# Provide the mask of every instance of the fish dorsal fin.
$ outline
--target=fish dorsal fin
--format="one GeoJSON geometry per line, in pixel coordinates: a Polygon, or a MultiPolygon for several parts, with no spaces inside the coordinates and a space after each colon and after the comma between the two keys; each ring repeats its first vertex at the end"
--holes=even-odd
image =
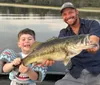
{"type": "Polygon", "coordinates": [[[51,41],[52,40],[58,39],[58,37],[55,37],[55,36],[51,38],[46,41],[47,42],[51,41]]]}
{"type": "Polygon", "coordinates": [[[42,42],[35,41],[31,47],[31,51],[35,50],[41,43],[42,42]]]}

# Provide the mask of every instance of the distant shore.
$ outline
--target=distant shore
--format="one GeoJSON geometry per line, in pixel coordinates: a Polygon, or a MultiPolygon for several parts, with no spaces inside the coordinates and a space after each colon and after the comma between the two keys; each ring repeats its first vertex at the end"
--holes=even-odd
{"type": "MultiPolygon", "coordinates": [[[[32,5],[21,4],[7,3],[0,3],[0,6],[15,7],[26,8],[35,8],[48,9],[56,10],[60,10],[60,7],[46,6],[32,5]]],[[[100,8],[86,7],[82,8],[78,8],[79,11],[84,12],[96,12],[100,13],[100,8]]]]}

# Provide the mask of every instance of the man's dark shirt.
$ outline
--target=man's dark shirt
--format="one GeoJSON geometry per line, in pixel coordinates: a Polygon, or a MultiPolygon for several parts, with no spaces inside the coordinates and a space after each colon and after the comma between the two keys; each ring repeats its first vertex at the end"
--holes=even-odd
{"type": "MultiPolygon", "coordinates": [[[[85,50],[83,50],[80,54],[76,56],[71,59],[72,65],[73,66],[69,69],[72,76],[76,78],[78,78],[80,76],[81,72],[83,69],[87,69],[90,73],[94,75],[98,75],[100,72],[100,50],[98,50],[96,54],[94,54],[90,53],[85,50]]],[[[92,20],[80,19],[80,25],[81,23],[80,27],[78,35],[79,33],[79,35],[82,34],[86,34],[95,35],[99,37],[100,37],[100,23],[96,22],[98,21],[92,20]]],[[[75,35],[75,34],[69,26],[66,28],[61,30],[59,36],[60,37],[70,36],[75,35]]]]}

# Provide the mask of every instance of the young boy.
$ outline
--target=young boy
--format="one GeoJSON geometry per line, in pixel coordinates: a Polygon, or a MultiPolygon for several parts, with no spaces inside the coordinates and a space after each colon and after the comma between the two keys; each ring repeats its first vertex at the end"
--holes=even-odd
{"type": "Polygon", "coordinates": [[[21,50],[22,52],[19,53],[19,55],[15,55],[15,54],[12,50],[8,49],[4,50],[1,54],[1,57],[7,57],[8,61],[8,62],[4,64],[3,68],[3,72],[7,72],[9,73],[9,77],[11,81],[11,84],[9,85],[36,85],[36,83],[34,82],[38,81],[42,81],[44,78],[47,70],[46,69],[47,67],[39,65],[35,65],[35,66],[31,64],[27,67],[22,64],[20,66],[21,60],[23,58],[24,58],[29,54],[30,50],[30,49],[32,45],[35,41],[35,32],[32,30],[27,28],[22,30],[18,33],[18,46],[21,50]],[[18,66],[19,64],[19,67],[16,66],[18,66]],[[19,56],[21,57],[18,57],[19,56]]]}

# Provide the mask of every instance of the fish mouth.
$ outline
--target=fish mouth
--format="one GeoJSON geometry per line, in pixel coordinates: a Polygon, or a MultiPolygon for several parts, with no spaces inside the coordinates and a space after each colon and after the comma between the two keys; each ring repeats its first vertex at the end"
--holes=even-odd
{"type": "Polygon", "coordinates": [[[94,43],[93,43],[86,45],[86,48],[84,49],[87,49],[90,48],[88,49],[98,47],[98,44],[94,43]]]}
{"type": "Polygon", "coordinates": [[[83,39],[82,38],[78,44],[82,43],[83,48],[88,49],[89,48],[93,48],[98,46],[98,44],[93,42],[93,41],[90,40],[90,34],[87,34],[83,39]]]}
{"type": "Polygon", "coordinates": [[[99,45],[95,43],[93,44],[89,44],[93,47],[97,47],[99,45]]]}

